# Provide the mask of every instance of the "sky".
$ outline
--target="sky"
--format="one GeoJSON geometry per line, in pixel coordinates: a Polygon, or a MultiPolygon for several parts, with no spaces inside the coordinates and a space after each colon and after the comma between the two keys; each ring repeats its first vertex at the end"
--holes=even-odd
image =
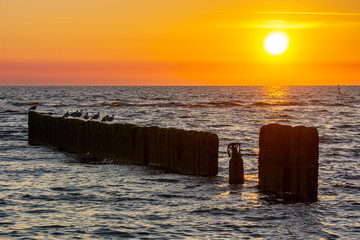
{"type": "Polygon", "coordinates": [[[240,0],[63,0],[0,0],[0,85],[241,85],[360,85],[360,0],[254,0],[250,1],[240,0]],[[281,31],[287,34],[289,39],[289,47],[284,53],[277,56],[270,55],[264,50],[263,43],[266,36],[273,31],[281,31]]]}

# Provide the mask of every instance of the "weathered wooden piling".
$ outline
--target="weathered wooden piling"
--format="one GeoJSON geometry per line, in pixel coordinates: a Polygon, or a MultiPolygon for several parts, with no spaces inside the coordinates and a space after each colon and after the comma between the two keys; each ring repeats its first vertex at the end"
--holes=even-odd
{"type": "Polygon", "coordinates": [[[55,130],[56,138],[59,142],[58,141],[58,145],[53,145],[57,147],[58,147],[62,150],[64,150],[68,149],[68,122],[67,120],[62,118],[58,118],[57,123],[58,124],[59,124],[57,129],[55,130]]]}
{"type": "Polygon", "coordinates": [[[227,150],[228,154],[231,158],[229,162],[229,183],[232,184],[244,184],[244,173],[243,160],[241,156],[240,145],[241,147],[240,143],[231,143],[230,145],[229,143],[227,150]]]}
{"type": "Polygon", "coordinates": [[[94,121],[86,121],[78,119],[57,117],[50,116],[29,110],[28,120],[29,128],[29,133],[28,140],[30,145],[40,145],[53,146],[65,151],[90,155],[95,159],[102,160],[106,159],[110,162],[117,164],[132,164],[156,166],[165,168],[179,173],[192,175],[213,176],[217,175],[218,171],[218,153],[219,141],[217,135],[206,132],[188,131],[171,128],[149,127],[142,127],[132,124],[111,124],[94,121]]]}
{"type": "Polygon", "coordinates": [[[270,124],[262,127],[260,131],[259,146],[260,150],[259,155],[259,188],[263,191],[289,195],[300,201],[315,201],[317,200],[319,145],[319,140],[317,128],[300,126],[294,127],[276,124],[270,124]]]}
{"type": "Polygon", "coordinates": [[[169,149],[170,145],[169,140],[169,129],[163,128],[157,128],[157,135],[156,133],[157,139],[156,150],[157,156],[158,162],[157,160],[157,165],[160,166],[167,168],[170,168],[170,164],[169,149]]]}
{"type": "Polygon", "coordinates": [[[135,146],[134,142],[134,138],[136,130],[139,127],[133,124],[125,124],[123,125],[122,126],[122,134],[123,140],[122,138],[123,150],[123,156],[122,163],[125,164],[132,164],[134,160],[134,146],[135,146]]]}
{"type": "Polygon", "coordinates": [[[200,143],[200,171],[200,175],[204,175],[206,173],[211,173],[211,175],[216,175],[218,172],[218,166],[217,168],[218,163],[217,159],[219,144],[218,137],[217,135],[212,133],[202,132],[202,140],[200,143]],[[211,161],[212,159],[216,159],[216,161],[211,161]]]}
{"type": "Polygon", "coordinates": [[[148,136],[147,143],[149,157],[148,155],[149,166],[160,166],[160,161],[158,155],[159,148],[158,146],[159,136],[158,138],[159,130],[161,128],[157,127],[154,126],[152,127],[147,128],[147,134],[148,132],[147,138],[148,136]]]}
{"type": "Polygon", "coordinates": [[[148,136],[148,128],[138,127],[136,128],[135,129],[134,137],[133,154],[133,163],[138,165],[142,165],[144,166],[149,165],[148,154],[148,144],[147,140],[148,136]]]}
{"type": "Polygon", "coordinates": [[[84,153],[84,147],[83,143],[84,133],[84,126],[85,122],[77,119],[68,119],[68,128],[67,141],[68,145],[67,147],[67,151],[75,153],[84,153]]]}
{"type": "Polygon", "coordinates": [[[28,141],[30,145],[34,145],[38,144],[36,140],[36,128],[35,123],[36,125],[36,119],[37,115],[29,112],[28,117],[28,141]]]}

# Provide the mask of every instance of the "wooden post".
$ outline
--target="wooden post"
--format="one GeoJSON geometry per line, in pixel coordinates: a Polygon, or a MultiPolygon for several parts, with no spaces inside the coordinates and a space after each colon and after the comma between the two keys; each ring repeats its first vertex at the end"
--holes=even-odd
{"type": "Polygon", "coordinates": [[[148,157],[148,137],[147,139],[148,132],[148,128],[144,128],[138,127],[135,129],[134,138],[134,144],[133,148],[134,150],[134,154],[133,158],[134,158],[133,162],[134,164],[143,165],[147,165],[149,164],[148,157]]]}
{"type": "Polygon", "coordinates": [[[259,156],[259,187],[262,191],[289,195],[300,201],[317,201],[318,164],[319,152],[319,140],[318,133],[316,128],[300,126],[294,127],[276,124],[269,124],[261,128],[260,132],[259,145],[260,149],[259,156]]]}
{"type": "Polygon", "coordinates": [[[29,111],[28,116],[28,142],[30,145],[34,145],[36,144],[35,139],[35,115],[33,111],[29,111]]]}
{"type": "Polygon", "coordinates": [[[83,143],[84,133],[84,121],[76,119],[69,119],[67,120],[68,124],[68,144],[67,151],[75,153],[83,153],[84,149],[83,143]]]}
{"type": "Polygon", "coordinates": [[[90,154],[90,125],[92,121],[84,121],[83,130],[83,137],[82,142],[83,140],[83,153],[86,154],[90,154]]]}
{"type": "Polygon", "coordinates": [[[206,132],[202,132],[201,134],[202,138],[200,149],[201,154],[200,159],[200,175],[207,176],[216,176],[218,172],[218,153],[219,143],[218,136],[215,134],[206,132]]]}
{"type": "Polygon", "coordinates": [[[180,154],[181,164],[180,172],[183,174],[193,174],[194,170],[194,151],[193,146],[194,148],[194,143],[193,132],[191,131],[181,131],[181,150],[180,154]]]}
{"type": "Polygon", "coordinates": [[[107,134],[107,156],[108,160],[109,160],[114,163],[120,163],[121,161],[122,156],[122,152],[118,150],[120,150],[122,146],[121,147],[120,140],[117,136],[122,134],[119,132],[121,125],[119,124],[110,124],[108,125],[107,134]]]}
{"type": "Polygon", "coordinates": [[[173,171],[174,170],[180,173],[183,167],[183,163],[181,157],[182,148],[182,144],[181,140],[182,130],[176,129],[172,129],[170,137],[172,138],[172,152],[174,167],[173,171]]]}
{"type": "Polygon", "coordinates": [[[139,127],[133,124],[124,124],[122,128],[123,144],[123,164],[133,164],[134,154],[134,140],[136,128],[138,128],[139,127]]]}

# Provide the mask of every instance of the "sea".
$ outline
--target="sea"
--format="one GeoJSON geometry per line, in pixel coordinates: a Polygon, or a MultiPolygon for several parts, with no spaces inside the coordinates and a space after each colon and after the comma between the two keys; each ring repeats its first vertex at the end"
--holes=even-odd
{"type": "Polygon", "coordinates": [[[278,87],[236,86],[232,87],[202,86],[68,86],[51,87],[44,86],[1,86],[0,91],[0,239],[360,239],[360,86],[300,86],[278,87]],[[28,108],[37,103],[36,111],[57,116],[78,110],[91,116],[99,112],[101,116],[114,114],[114,123],[132,123],[142,126],[174,127],[179,129],[215,132],[219,138],[219,174],[214,177],[205,177],[182,175],[153,167],[126,165],[116,165],[105,160],[97,163],[85,163],[82,156],[63,152],[51,147],[28,145],[28,108]],[[318,128],[320,141],[318,201],[310,203],[288,202],[278,197],[261,193],[258,189],[258,175],[259,131],[261,127],[271,123],[295,126],[301,125],[318,128]],[[226,151],[228,143],[240,142],[244,163],[245,185],[228,185],[229,158],[226,151]]]}

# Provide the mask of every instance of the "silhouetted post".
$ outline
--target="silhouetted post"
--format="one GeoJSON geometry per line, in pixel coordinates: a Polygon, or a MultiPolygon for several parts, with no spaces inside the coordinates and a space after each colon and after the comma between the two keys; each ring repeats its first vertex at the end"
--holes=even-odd
{"type": "Polygon", "coordinates": [[[294,127],[276,124],[270,124],[260,128],[259,146],[260,150],[259,155],[259,188],[263,191],[289,195],[300,201],[317,201],[317,196],[318,176],[319,140],[317,128],[300,126],[294,127]]]}
{"type": "Polygon", "coordinates": [[[240,149],[240,143],[231,143],[230,145],[229,143],[227,150],[229,157],[231,157],[229,164],[229,183],[232,184],[243,184],[244,182],[244,175],[243,160],[241,156],[240,149]]]}
{"type": "Polygon", "coordinates": [[[203,136],[204,138],[202,142],[201,140],[200,147],[201,154],[200,159],[200,175],[205,176],[216,176],[218,173],[218,156],[219,142],[218,137],[216,134],[205,132],[203,132],[203,136]]]}

